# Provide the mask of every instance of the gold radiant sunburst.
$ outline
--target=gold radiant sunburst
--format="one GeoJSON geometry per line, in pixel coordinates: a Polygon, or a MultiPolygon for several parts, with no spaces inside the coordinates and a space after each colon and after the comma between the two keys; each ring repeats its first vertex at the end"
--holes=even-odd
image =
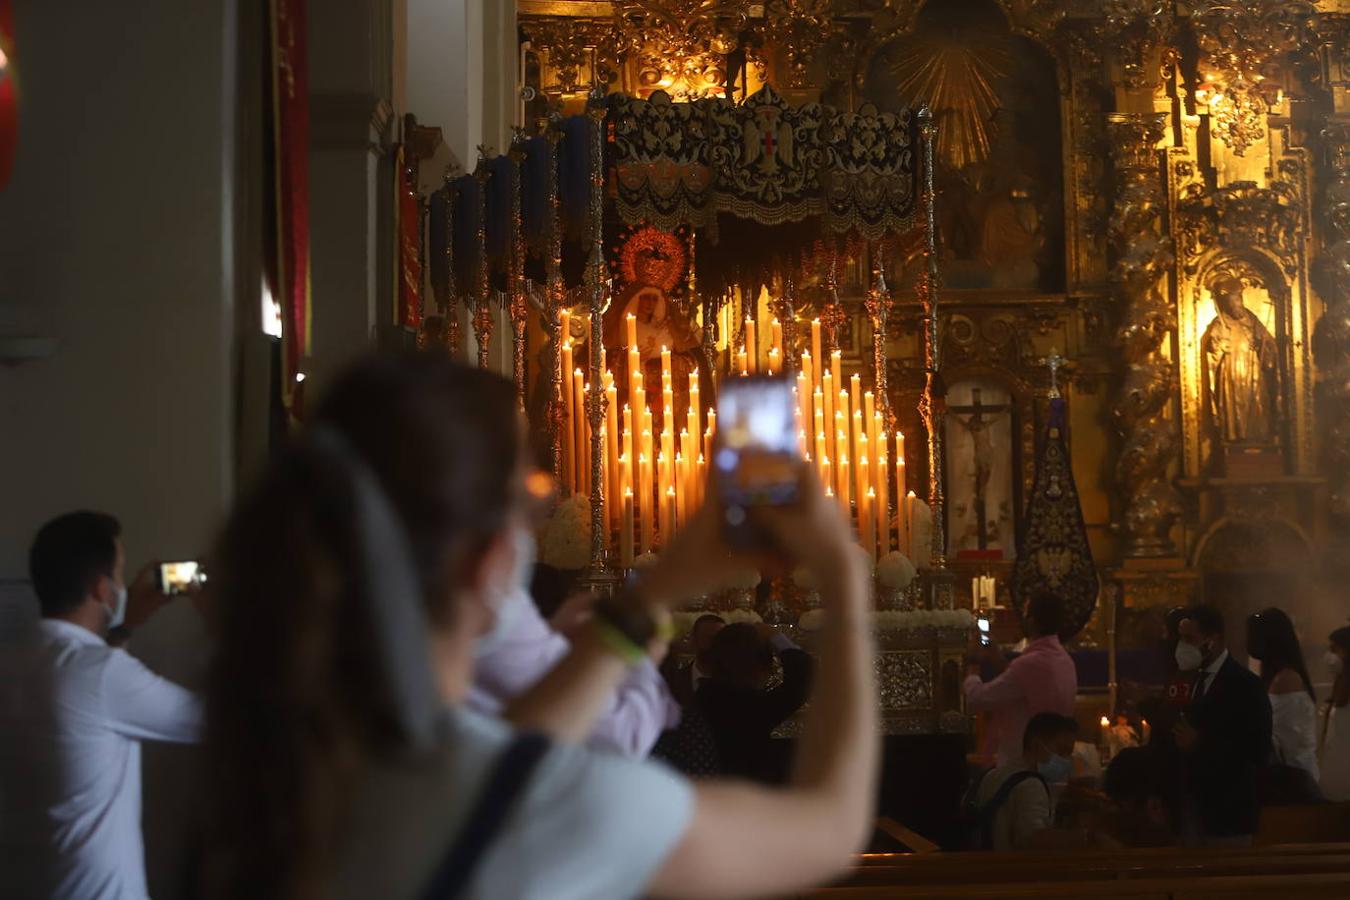
{"type": "Polygon", "coordinates": [[[995,131],[994,116],[1000,106],[996,83],[1009,71],[1010,56],[999,35],[986,29],[965,32],[949,31],[912,34],[899,40],[889,54],[900,97],[908,106],[924,102],[932,108],[939,125],[937,154],[946,165],[957,170],[984,163],[990,156],[995,131]]]}

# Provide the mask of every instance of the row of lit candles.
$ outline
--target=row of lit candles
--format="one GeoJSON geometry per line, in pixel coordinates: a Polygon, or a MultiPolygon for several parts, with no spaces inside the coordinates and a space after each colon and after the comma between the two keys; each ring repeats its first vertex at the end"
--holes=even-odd
{"type": "MultiPolygon", "coordinates": [[[[604,519],[617,536],[606,545],[628,567],[637,554],[656,550],[697,510],[702,501],[706,469],[716,428],[716,410],[709,409],[703,422],[697,369],[688,376],[688,407],[684,422],[676,423],[671,351],[661,348],[661,421],[655,421],[648,402],[634,314],[626,315],[628,385],[622,406],[612,371],[603,372],[601,385],[606,401],[601,430],[604,519]]],[[[822,483],[852,516],[861,545],[876,559],[895,548],[913,558],[915,494],[907,489],[903,433],[887,434],[872,391],[862,392],[860,376],[852,375],[849,389],[833,390],[842,380],[840,351],[833,351],[829,369],[814,364],[820,353],[820,321],[812,321],[812,352],[803,352],[795,386],[802,453],[816,468],[822,483]],[[889,458],[895,458],[893,485],[889,458]]],[[[573,368],[573,345],[566,337],[561,348],[561,371],[570,375],[564,387],[563,483],[567,494],[591,492],[591,433],[586,408],[590,387],[581,368],[573,368]]],[[[782,328],[777,319],[772,322],[766,349],[757,343],[754,320],[746,320],[746,342],[737,354],[744,374],[757,374],[761,349],[769,364],[764,374],[781,374],[782,328]]]]}

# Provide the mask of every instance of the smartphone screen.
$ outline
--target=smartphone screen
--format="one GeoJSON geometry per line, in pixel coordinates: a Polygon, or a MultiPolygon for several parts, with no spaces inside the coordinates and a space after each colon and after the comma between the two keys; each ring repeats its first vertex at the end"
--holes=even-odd
{"type": "Polygon", "coordinates": [[[198,561],[178,561],[159,564],[158,579],[160,592],[167,595],[177,595],[206,582],[206,575],[198,561]]]}
{"type": "Polygon", "coordinates": [[[721,498],[726,507],[742,509],[762,505],[785,505],[797,502],[801,455],[796,424],[796,404],[791,383],[787,379],[775,377],[727,379],[720,387],[714,465],[721,498]]]}
{"type": "Polygon", "coordinates": [[[989,645],[991,641],[990,634],[990,620],[984,616],[977,619],[977,627],[980,633],[980,645],[989,645]]]}

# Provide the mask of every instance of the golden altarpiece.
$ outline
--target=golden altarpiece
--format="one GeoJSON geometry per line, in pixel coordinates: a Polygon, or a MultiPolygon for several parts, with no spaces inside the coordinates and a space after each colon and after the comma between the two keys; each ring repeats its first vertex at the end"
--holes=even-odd
{"type": "MultiPolygon", "coordinates": [[[[525,122],[582,110],[593,86],[643,99],[659,91],[677,101],[746,98],[767,84],[792,102],[893,111],[927,104],[936,122],[937,227],[942,277],[939,335],[947,393],[945,458],[947,555],[960,594],[976,575],[1008,575],[1051,387],[1050,357],[1062,357],[1071,460],[1105,600],[1081,641],[1151,644],[1158,610],[1204,596],[1239,612],[1296,597],[1339,607],[1337,537],[1350,522],[1350,2],[1325,0],[658,0],[519,0],[525,122]]],[[[883,339],[891,406],[902,430],[919,433],[923,322],[914,287],[922,285],[923,247],[894,251],[881,268],[896,298],[883,339]]],[[[873,345],[866,305],[870,280],[865,259],[837,274],[843,314],[835,325],[846,368],[863,370],[873,345]]]]}

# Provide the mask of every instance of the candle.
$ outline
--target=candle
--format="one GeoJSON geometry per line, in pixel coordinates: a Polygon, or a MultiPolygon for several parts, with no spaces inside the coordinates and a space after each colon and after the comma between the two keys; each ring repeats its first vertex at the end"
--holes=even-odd
{"type": "Polygon", "coordinates": [[[636,316],[632,313],[627,313],[625,318],[627,346],[633,350],[637,350],[637,327],[636,316]]]}
{"type": "Polygon", "coordinates": [[[617,481],[618,471],[618,459],[624,451],[620,446],[621,433],[618,426],[618,418],[617,393],[612,372],[605,372],[606,389],[605,394],[606,400],[607,464],[606,501],[610,508],[613,524],[617,525],[621,511],[617,500],[620,495],[617,481]]]}
{"type": "Polygon", "coordinates": [[[870,553],[874,553],[875,545],[874,537],[869,543],[866,535],[867,519],[869,512],[866,501],[870,487],[867,482],[867,473],[869,469],[869,459],[865,456],[859,456],[854,470],[854,486],[857,509],[857,515],[862,546],[870,553]]]}
{"type": "Polygon", "coordinates": [[[827,493],[831,495],[834,493],[831,488],[832,482],[832,468],[829,456],[821,456],[818,463],[821,483],[825,486],[827,493]]]}
{"type": "Polygon", "coordinates": [[[631,568],[634,563],[634,498],[632,490],[628,489],[623,493],[619,543],[621,564],[624,568],[631,568]]]}
{"type": "Polygon", "coordinates": [[[836,398],[833,389],[832,375],[827,371],[822,374],[822,386],[821,390],[824,401],[824,419],[823,428],[828,434],[835,428],[836,414],[835,404],[836,398]]]}
{"type": "Polygon", "coordinates": [[[664,495],[662,527],[662,547],[669,547],[675,532],[675,491],[673,486],[668,486],[664,495]]]}
{"type": "Polygon", "coordinates": [[[670,350],[667,346],[662,346],[661,351],[661,361],[662,383],[663,390],[668,389],[672,380],[672,355],[670,350]]]}
{"type": "Polygon", "coordinates": [[[628,403],[635,412],[642,408],[645,395],[642,370],[639,351],[636,346],[631,346],[628,352],[628,403]]]}
{"type": "Polygon", "coordinates": [[[626,457],[630,462],[636,459],[638,449],[634,441],[635,433],[633,429],[633,415],[630,406],[624,405],[622,412],[622,436],[620,448],[620,457],[626,457]]]}
{"type": "Polygon", "coordinates": [[[640,552],[644,554],[650,552],[653,546],[654,519],[651,508],[652,501],[651,486],[651,471],[650,458],[644,454],[638,457],[638,505],[641,535],[640,546],[640,552]]]}
{"type": "Polygon", "coordinates": [[[877,507],[876,518],[878,538],[878,553],[883,556],[891,551],[891,525],[889,491],[888,464],[883,445],[875,466],[877,477],[875,486],[877,507]]]}
{"type": "Polygon", "coordinates": [[[572,350],[570,341],[565,341],[562,345],[560,392],[564,402],[564,420],[563,427],[568,431],[560,437],[563,460],[563,477],[566,492],[570,494],[576,491],[575,475],[576,467],[573,457],[574,450],[572,433],[576,416],[574,405],[574,397],[569,373],[573,372],[572,359],[572,350]]]}
{"type": "Polygon", "coordinates": [[[688,523],[688,508],[687,473],[685,462],[687,458],[683,453],[677,452],[674,466],[676,474],[675,483],[670,489],[673,495],[675,503],[675,518],[678,525],[682,525],[688,523]]]}
{"type": "Polygon", "coordinates": [[[586,388],[583,371],[579,368],[573,368],[573,408],[572,433],[574,448],[573,458],[575,462],[576,470],[574,483],[578,492],[587,493],[588,489],[586,480],[589,473],[589,456],[586,435],[586,425],[585,402],[586,388]]]}
{"type": "Polygon", "coordinates": [[[749,374],[749,366],[747,352],[743,346],[738,352],[737,357],[737,368],[740,375],[745,376],[749,374]]]}
{"type": "Polygon", "coordinates": [[[843,381],[841,373],[841,351],[836,349],[831,354],[831,371],[834,384],[842,389],[843,385],[843,381]]]}
{"type": "MultiPolygon", "coordinates": [[[[822,351],[822,330],[820,318],[813,318],[811,326],[811,350],[812,358],[817,361],[823,371],[825,360],[822,351]]],[[[818,372],[816,385],[820,385],[820,376],[818,372]]]]}
{"type": "Polygon", "coordinates": [[[826,421],[824,409],[824,400],[822,391],[818,389],[814,392],[812,401],[813,409],[814,428],[813,432],[816,436],[816,442],[815,451],[817,458],[827,455],[829,451],[825,445],[824,431],[826,426],[826,421]]]}
{"type": "MultiPolygon", "coordinates": [[[[861,409],[854,408],[852,415],[852,425],[851,434],[855,448],[861,447],[866,439],[866,430],[861,409]]],[[[859,455],[860,451],[854,455],[859,455]]]]}
{"type": "MultiPolygon", "coordinates": [[[[809,431],[814,435],[814,425],[811,414],[811,396],[809,392],[807,379],[804,374],[799,371],[795,378],[794,396],[797,403],[797,425],[799,430],[803,432],[809,431]]],[[[805,444],[802,449],[806,449],[805,444]]]]}
{"type": "Polygon", "coordinates": [[[695,473],[696,488],[697,506],[701,506],[704,502],[706,489],[706,463],[704,454],[700,453],[697,460],[697,465],[695,473]]]}
{"type": "Polygon", "coordinates": [[[881,470],[885,465],[884,461],[886,453],[885,438],[883,427],[883,418],[880,411],[875,411],[869,422],[868,437],[870,445],[875,449],[876,453],[873,469],[874,481],[880,484],[881,470]]]}
{"type": "Polygon", "coordinates": [[[861,380],[859,374],[853,374],[850,378],[850,392],[851,410],[855,413],[859,413],[863,410],[861,390],[861,380]]]}
{"type": "Polygon", "coordinates": [[[858,461],[855,476],[855,480],[857,487],[855,498],[861,498],[865,496],[868,489],[871,485],[871,466],[869,448],[864,437],[862,442],[855,446],[855,457],[858,461]]]}
{"type": "Polygon", "coordinates": [[[907,490],[904,439],[903,433],[897,431],[895,435],[896,451],[896,472],[895,489],[897,500],[897,548],[912,559],[908,527],[908,510],[905,499],[907,490]]]}
{"type": "Polygon", "coordinates": [[[905,505],[904,509],[906,522],[905,527],[908,550],[907,554],[915,563],[916,567],[920,565],[919,553],[923,556],[922,563],[926,566],[929,555],[924,548],[914,547],[915,533],[915,524],[916,496],[913,491],[908,491],[905,495],[905,505]]]}
{"type": "MultiPolygon", "coordinates": [[[[564,307],[560,313],[560,329],[559,333],[561,341],[565,344],[571,344],[570,314],[570,310],[564,307]]],[[[569,369],[564,369],[561,374],[565,377],[566,373],[569,369]]]]}
{"type": "Polygon", "coordinates": [[[801,373],[804,377],[809,391],[814,392],[819,386],[813,362],[814,358],[810,351],[805,351],[801,354],[800,369],[801,373]]]}
{"type": "Polygon", "coordinates": [[[783,336],[782,327],[780,322],[776,317],[771,320],[771,342],[772,350],[777,351],[781,359],[783,352],[783,336]]]}
{"type": "Polygon", "coordinates": [[[768,352],[768,375],[773,376],[779,374],[781,365],[780,362],[780,352],[778,348],[771,348],[768,352]]]}
{"type": "Polygon", "coordinates": [[[753,318],[747,317],[745,321],[745,347],[749,365],[748,372],[757,373],[759,369],[759,360],[758,345],[756,339],[756,327],[753,318]]]}
{"type": "Polygon", "coordinates": [[[862,525],[862,539],[864,548],[872,554],[874,561],[878,558],[874,513],[877,496],[874,490],[869,487],[863,504],[862,525]]]}
{"type": "Polygon", "coordinates": [[[848,481],[841,481],[843,474],[843,470],[849,459],[849,444],[846,427],[841,414],[836,412],[835,437],[836,485],[836,492],[842,501],[846,503],[849,499],[851,491],[848,481]]]}
{"type": "Polygon", "coordinates": [[[844,508],[846,515],[850,515],[850,497],[852,489],[851,480],[851,472],[849,460],[846,455],[841,455],[837,465],[836,479],[837,485],[837,495],[844,508]]]}
{"type": "Polygon", "coordinates": [[[1141,726],[1144,745],[1148,745],[1151,741],[1151,724],[1145,719],[1141,721],[1141,726]]]}

